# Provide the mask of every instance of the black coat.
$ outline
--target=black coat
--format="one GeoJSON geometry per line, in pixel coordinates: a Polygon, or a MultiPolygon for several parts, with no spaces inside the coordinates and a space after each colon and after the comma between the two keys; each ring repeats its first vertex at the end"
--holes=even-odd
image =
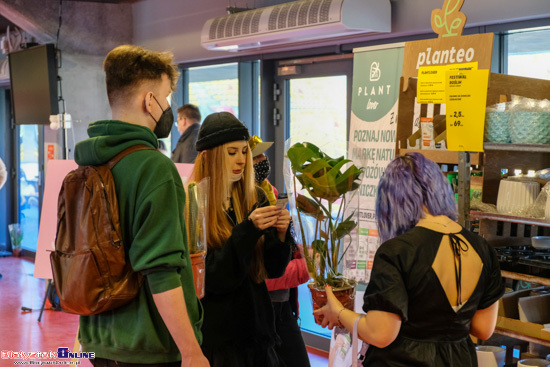
{"type": "MultiPolygon", "coordinates": [[[[206,260],[205,293],[202,303],[204,308],[203,337],[203,346],[212,351],[226,348],[237,349],[244,344],[250,346],[250,344],[258,345],[262,349],[272,347],[278,340],[275,329],[273,309],[265,282],[257,283],[252,280],[249,272],[256,244],[261,235],[265,234],[264,251],[264,264],[270,279],[282,276],[291,257],[291,245],[293,241],[288,230],[285,242],[281,242],[278,238],[276,229],[272,227],[262,231],[258,230],[251,221],[246,220],[234,226],[231,236],[221,248],[214,250],[208,249],[206,260]]],[[[260,188],[258,193],[264,206],[270,205],[260,188]]],[[[232,220],[236,222],[234,214],[231,210],[232,220]]]]}
{"type": "Polygon", "coordinates": [[[183,133],[180,137],[175,148],[172,152],[171,159],[176,163],[194,163],[198,153],[195,146],[197,139],[199,130],[201,125],[197,123],[188,127],[183,133]]]}

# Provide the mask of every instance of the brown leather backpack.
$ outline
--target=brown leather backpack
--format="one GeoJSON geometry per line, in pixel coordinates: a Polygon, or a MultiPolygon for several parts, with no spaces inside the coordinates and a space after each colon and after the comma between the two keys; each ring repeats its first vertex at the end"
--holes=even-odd
{"type": "Polygon", "coordinates": [[[136,151],[151,148],[144,145],[137,145],[124,150],[104,165],[96,166],[81,166],[67,174],[63,181],[58,200],[58,216],[55,249],[50,255],[54,282],[63,311],[81,315],[89,315],[96,314],[122,306],[132,300],[138,293],[143,277],[134,271],[126,257],[119,220],[119,211],[114,182],[111,170],[123,157],[136,151]]]}

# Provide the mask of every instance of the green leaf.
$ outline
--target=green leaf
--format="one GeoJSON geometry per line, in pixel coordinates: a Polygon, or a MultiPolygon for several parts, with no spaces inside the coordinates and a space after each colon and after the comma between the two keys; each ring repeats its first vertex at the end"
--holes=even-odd
{"type": "Polygon", "coordinates": [[[326,243],[326,241],[322,240],[314,240],[312,243],[312,247],[314,251],[315,252],[319,253],[323,253],[326,249],[327,248],[326,243]]]}
{"type": "Polygon", "coordinates": [[[304,173],[300,175],[296,175],[296,177],[301,184],[310,191],[311,195],[320,199],[324,199],[333,202],[338,199],[340,195],[334,182],[334,178],[331,179],[329,175],[326,174],[322,176],[318,177],[314,177],[313,175],[304,173]]]}
{"type": "Polygon", "coordinates": [[[296,200],[296,204],[297,208],[300,212],[319,220],[323,220],[327,217],[323,213],[323,211],[321,207],[318,203],[302,194],[298,194],[296,200]]]}
{"type": "Polygon", "coordinates": [[[323,175],[325,173],[325,169],[329,170],[333,167],[326,160],[320,159],[315,159],[309,164],[304,166],[302,170],[298,172],[307,173],[308,173],[314,176],[317,174],[319,176],[323,175]]]}
{"type": "MultiPolygon", "coordinates": [[[[325,285],[328,278],[334,283],[338,283],[337,277],[341,276],[338,272],[337,268],[342,258],[340,252],[340,240],[357,227],[357,222],[352,219],[355,213],[351,214],[346,220],[340,220],[340,214],[332,211],[332,203],[343,198],[345,194],[358,188],[364,170],[352,164],[342,173],[342,169],[352,161],[343,157],[333,158],[325,154],[316,145],[309,143],[296,143],[286,152],[291,164],[295,180],[299,182],[311,197],[311,199],[299,193],[296,198],[296,206],[299,215],[304,214],[315,218],[316,237],[311,240],[311,256],[307,256],[306,260],[310,273],[318,285],[325,285]]],[[[340,209],[345,214],[346,200],[343,200],[340,209]]],[[[302,235],[305,237],[302,227],[302,235]]]]}
{"type": "Polygon", "coordinates": [[[310,143],[297,143],[287,150],[287,155],[291,163],[292,169],[295,171],[299,171],[303,169],[303,165],[307,162],[311,162],[312,158],[321,158],[322,153],[320,152],[319,148],[314,145],[310,143]]]}
{"type": "Polygon", "coordinates": [[[357,227],[357,222],[355,221],[347,220],[349,221],[344,221],[338,224],[336,228],[333,232],[333,239],[336,240],[340,239],[349,234],[350,234],[353,229],[357,227]]]}
{"type": "Polygon", "coordinates": [[[356,182],[360,177],[363,172],[362,170],[358,168],[354,165],[350,166],[337,180],[335,184],[337,192],[341,195],[343,195],[350,191],[352,191],[358,188],[361,182],[356,182]]]}

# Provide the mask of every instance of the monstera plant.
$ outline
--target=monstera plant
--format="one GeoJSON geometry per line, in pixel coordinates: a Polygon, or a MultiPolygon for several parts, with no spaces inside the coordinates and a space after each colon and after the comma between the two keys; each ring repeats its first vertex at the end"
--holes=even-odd
{"type": "Polygon", "coordinates": [[[296,205],[296,215],[299,231],[304,248],[304,254],[310,274],[313,279],[308,285],[314,298],[314,308],[316,308],[315,293],[318,291],[324,293],[325,285],[330,284],[335,291],[342,290],[353,293],[356,282],[345,278],[338,272],[338,267],[351,243],[350,233],[357,227],[356,210],[348,210],[347,206],[354,197],[360,184],[363,169],[357,167],[343,157],[333,158],[322,152],[316,145],[309,143],[297,143],[288,148],[287,155],[291,166],[296,205]],[[306,231],[306,221],[313,222],[312,230],[306,231]],[[301,186],[298,192],[298,182],[301,186]]]}

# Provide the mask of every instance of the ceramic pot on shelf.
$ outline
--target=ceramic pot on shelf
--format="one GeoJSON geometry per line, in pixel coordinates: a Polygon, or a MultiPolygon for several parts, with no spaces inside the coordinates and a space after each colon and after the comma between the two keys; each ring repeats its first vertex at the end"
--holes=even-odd
{"type": "Polygon", "coordinates": [[[496,346],[483,346],[476,346],[476,354],[479,367],[503,367],[505,364],[505,359],[506,351],[504,348],[496,346]]]}
{"type": "Polygon", "coordinates": [[[518,361],[517,367],[543,367],[550,366],[550,361],[549,361],[542,359],[532,358],[530,359],[525,359],[518,361]]]}
{"type": "Polygon", "coordinates": [[[534,203],[535,200],[540,191],[540,186],[538,182],[505,180],[501,180],[499,186],[497,201],[497,211],[502,214],[512,214],[534,203]]]}

